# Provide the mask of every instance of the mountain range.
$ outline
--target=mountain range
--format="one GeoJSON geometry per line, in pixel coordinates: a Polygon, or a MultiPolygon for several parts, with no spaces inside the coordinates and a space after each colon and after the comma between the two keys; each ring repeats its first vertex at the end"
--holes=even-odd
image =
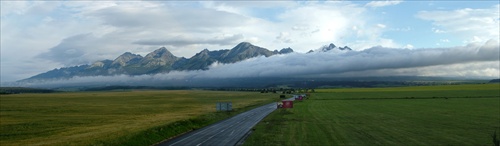
{"type": "MultiPolygon", "coordinates": [[[[119,56],[113,60],[103,60],[94,62],[93,64],[59,68],[43,73],[34,76],[20,81],[22,82],[39,81],[55,79],[65,79],[80,76],[108,76],[125,74],[126,75],[136,75],[151,74],[166,73],[172,71],[206,70],[208,70],[210,65],[216,62],[227,64],[230,63],[234,63],[255,57],[262,56],[268,57],[279,54],[286,54],[294,52],[292,48],[284,48],[279,51],[277,50],[272,51],[252,44],[247,42],[242,42],[231,49],[211,51],[205,49],[190,58],[178,57],[174,55],[164,47],[162,47],[144,56],[127,52],[119,56]]],[[[351,50],[348,46],[337,48],[334,44],[330,44],[317,49],[316,51],[324,52],[329,51],[334,49],[339,50],[351,50]]]]}

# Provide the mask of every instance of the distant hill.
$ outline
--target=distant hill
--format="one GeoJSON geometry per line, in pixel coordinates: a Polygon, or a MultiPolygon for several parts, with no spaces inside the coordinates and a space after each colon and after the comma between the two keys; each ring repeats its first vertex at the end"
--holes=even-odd
{"type": "Polygon", "coordinates": [[[0,94],[12,94],[29,93],[49,93],[58,92],[54,90],[42,89],[32,88],[18,87],[0,87],[0,94]]]}
{"type": "Polygon", "coordinates": [[[492,79],[494,80],[490,80],[489,83],[500,83],[500,79],[492,79]]]}
{"type": "Polygon", "coordinates": [[[227,50],[210,51],[205,49],[190,58],[178,57],[174,55],[164,47],[162,47],[148,54],[144,58],[143,56],[127,52],[119,56],[113,60],[105,60],[97,61],[91,64],[60,68],[36,75],[27,79],[22,80],[19,82],[26,82],[71,78],[77,76],[108,76],[124,74],[125,75],[138,75],[163,73],[178,70],[176,71],[189,70],[207,70],[209,66],[216,62],[225,63],[233,63],[255,57],[262,56],[268,57],[274,55],[291,53],[294,51],[290,48],[285,48],[281,50],[270,51],[266,49],[247,42],[242,42],[231,49],[227,50]]]}
{"type": "Polygon", "coordinates": [[[191,89],[188,87],[166,87],[148,86],[123,86],[116,85],[112,86],[109,86],[95,87],[83,89],[83,91],[106,91],[123,90],[161,90],[184,90],[191,89]]]}

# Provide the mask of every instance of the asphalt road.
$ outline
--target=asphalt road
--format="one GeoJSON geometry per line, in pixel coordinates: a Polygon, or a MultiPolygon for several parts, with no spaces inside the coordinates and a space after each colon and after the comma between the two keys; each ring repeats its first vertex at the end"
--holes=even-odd
{"type": "Polygon", "coordinates": [[[260,121],[270,113],[275,110],[277,105],[275,102],[253,109],[230,118],[219,122],[201,129],[196,130],[167,141],[158,144],[158,146],[200,146],[204,145],[209,146],[233,146],[237,144],[245,135],[248,132],[260,121]]]}

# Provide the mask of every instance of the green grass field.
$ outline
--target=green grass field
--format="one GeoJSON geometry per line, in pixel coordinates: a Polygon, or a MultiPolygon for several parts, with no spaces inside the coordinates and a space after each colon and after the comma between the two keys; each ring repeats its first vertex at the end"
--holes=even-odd
{"type": "Polygon", "coordinates": [[[497,130],[497,138],[500,131],[500,84],[485,84],[483,85],[421,86],[417,87],[379,88],[333,89],[318,89],[309,99],[302,102],[295,101],[293,109],[280,109],[272,113],[257,125],[254,131],[243,144],[248,145],[387,145],[493,145],[492,134],[497,130]]]}
{"type": "Polygon", "coordinates": [[[121,145],[125,144],[132,145],[149,145],[160,141],[168,137],[194,129],[198,128],[230,116],[256,105],[268,103],[278,98],[277,94],[264,94],[252,92],[221,92],[188,90],[178,91],[144,90],[142,91],[102,92],[75,92],[40,94],[16,94],[0,96],[0,145],[4,146],[9,145],[121,145]],[[235,112],[225,113],[215,113],[215,103],[232,101],[235,112]]]}

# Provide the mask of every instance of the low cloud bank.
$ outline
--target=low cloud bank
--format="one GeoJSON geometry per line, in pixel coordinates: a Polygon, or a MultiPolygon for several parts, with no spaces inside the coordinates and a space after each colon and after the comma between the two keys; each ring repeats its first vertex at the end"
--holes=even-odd
{"type": "MultiPolygon", "coordinates": [[[[361,51],[349,51],[344,53],[332,52],[323,52],[304,54],[294,53],[294,54],[274,56],[266,58],[262,57],[250,59],[245,61],[233,64],[217,65],[212,66],[209,71],[193,73],[193,78],[228,78],[251,77],[281,77],[310,76],[326,74],[341,74],[351,72],[377,70],[394,70],[449,65],[474,64],[485,68],[472,68],[476,71],[483,69],[494,69],[498,70],[498,64],[491,64],[491,62],[500,60],[499,46],[497,41],[491,40],[483,45],[475,44],[460,47],[448,48],[416,49],[399,49],[393,48],[375,47],[361,51]],[[480,66],[487,62],[493,66],[480,66]]],[[[479,76],[492,76],[492,74],[485,74],[479,76]]],[[[391,74],[387,74],[384,76],[391,76],[391,74]]],[[[423,75],[421,74],[410,74],[413,75],[423,75]]],[[[370,77],[370,74],[365,75],[370,77]]]]}
{"type": "Polygon", "coordinates": [[[46,86],[111,85],[147,85],[170,86],[210,86],[219,84],[229,85],[234,84],[238,84],[239,79],[246,78],[258,79],[281,78],[298,78],[305,77],[309,78],[324,77],[363,77],[386,76],[428,76],[451,77],[484,77],[499,78],[500,64],[499,65],[500,55],[499,42],[495,40],[491,40],[483,44],[471,44],[464,46],[449,48],[407,49],[376,47],[360,51],[333,52],[317,52],[306,54],[296,53],[266,57],[258,57],[232,64],[222,64],[216,63],[211,66],[209,70],[203,71],[175,71],[162,74],[133,76],[123,75],[110,76],[76,77],[70,79],[49,81],[33,83],[23,83],[24,86],[46,86]]]}

